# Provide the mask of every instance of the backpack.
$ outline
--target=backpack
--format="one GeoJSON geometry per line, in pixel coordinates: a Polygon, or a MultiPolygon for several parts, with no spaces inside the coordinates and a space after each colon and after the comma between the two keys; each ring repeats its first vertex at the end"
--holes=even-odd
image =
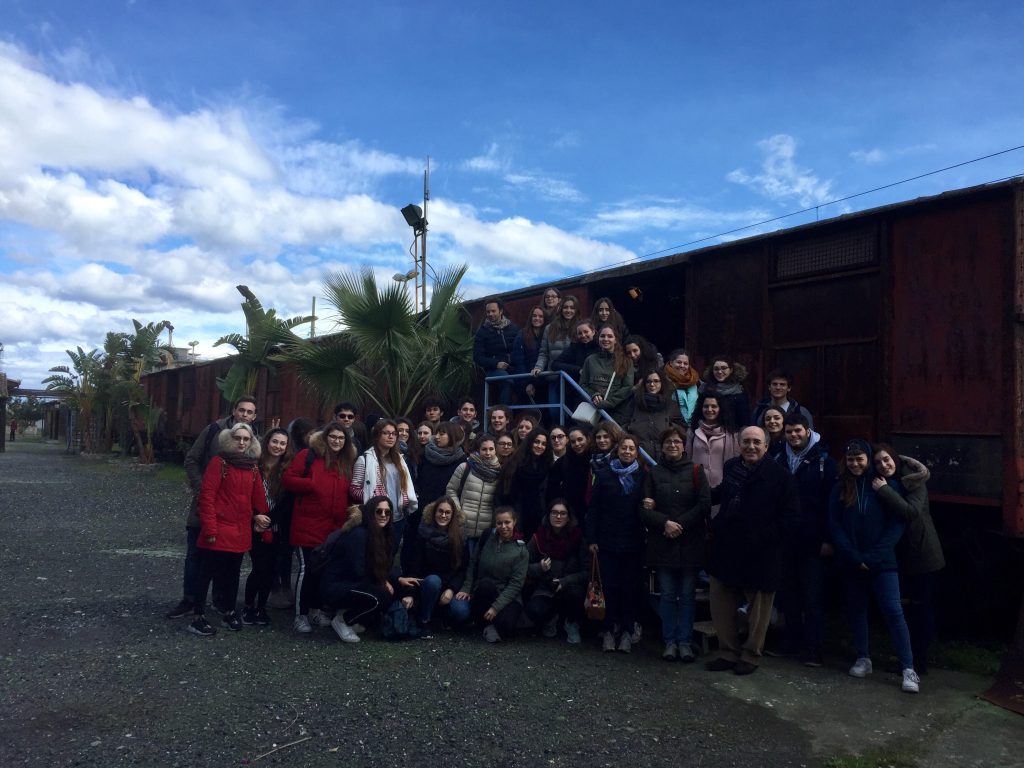
{"type": "Polygon", "coordinates": [[[340,528],[331,532],[325,540],[325,541],[313,548],[307,561],[306,565],[306,569],[309,574],[316,574],[323,570],[329,560],[335,545],[342,534],[342,529],[340,528]]]}

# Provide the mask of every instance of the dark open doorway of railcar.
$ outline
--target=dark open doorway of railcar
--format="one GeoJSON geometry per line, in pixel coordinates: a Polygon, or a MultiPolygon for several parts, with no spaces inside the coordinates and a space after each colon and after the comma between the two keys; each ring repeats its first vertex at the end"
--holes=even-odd
{"type": "Polygon", "coordinates": [[[666,357],[673,348],[684,346],[685,334],[685,320],[684,301],[685,291],[684,266],[641,273],[621,275],[592,283],[588,286],[592,306],[599,298],[608,297],[623,317],[631,333],[642,335],[666,357]]]}

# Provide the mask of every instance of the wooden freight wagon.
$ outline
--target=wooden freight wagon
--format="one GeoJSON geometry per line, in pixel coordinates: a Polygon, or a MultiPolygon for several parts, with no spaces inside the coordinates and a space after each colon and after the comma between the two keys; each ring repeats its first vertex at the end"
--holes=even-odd
{"type": "MultiPolygon", "coordinates": [[[[753,403],[766,393],[765,373],[778,366],[794,376],[794,396],[814,414],[815,426],[836,454],[850,436],[889,440],[901,452],[923,459],[931,469],[930,498],[953,567],[947,570],[945,589],[976,609],[974,621],[984,623],[994,614],[1015,616],[1021,578],[1014,547],[987,534],[1024,538],[1024,214],[1024,181],[1018,179],[901,203],[764,235],[554,282],[561,291],[579,296],[587,312],[598,297],[609,296],[632,330],[651,340],[663,353],[684,345],[700,371],[713,354],[729,353],[748,367],[747,389],[753,403]],[[993,596],[991,586],[1009,576],[1010,589],[993,596]]],[[[520,325],[547,285],[502,294],[510,317],[520,325]]],[[[475,323],[482,318],[483,299],[470,303],[475,323]]]]}

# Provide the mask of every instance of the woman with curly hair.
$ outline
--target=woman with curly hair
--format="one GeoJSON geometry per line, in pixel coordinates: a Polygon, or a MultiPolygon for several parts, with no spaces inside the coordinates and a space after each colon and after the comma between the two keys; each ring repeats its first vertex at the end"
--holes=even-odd
{"type": "Polygon", "coordinates": [[[261,449],[252,429],[247,423],[237,423],[218,434],[219,453],[211,460],[204,474],[198,500],[200,531],[198,542],[201,559],[199,590],[193,611],[194,617],[188,631],[201,636],[212,636],[216,631],[204,617],[206,597],[212,581],[215,591],[231,609],[223,615],[223,626],[234,631],[241,631],[242,625],[236,606],[241,563],[244,555],[252,546],[253,530],[261,534],[271,526],[266,497],[258,466],[261,449]]]}
{"type": "Polygon", "coordinates": [[[552,463],[552,453],[547,433],[541,428],[533,428],[521,442],[511,457],[503,466],[499,475],[496,496],[497,503],[515,508],[523,540],[528,540],[536,530],[544,513],[544,502],[548,476],[552,463]]]}

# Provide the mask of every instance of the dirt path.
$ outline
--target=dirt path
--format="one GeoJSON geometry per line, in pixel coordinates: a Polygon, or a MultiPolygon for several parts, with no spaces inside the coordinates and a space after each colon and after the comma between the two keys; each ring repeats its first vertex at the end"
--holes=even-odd
{"type": "MultiPolygon", "coordinates": [[[[302,741],[258,760],[259,765],[364,766],[812,766],[838,753],[899,743],[922,757],[938,743],[968,766],[974,753],[960,752],[956,726],[983,709],[988,742],[1004,726],[1001,712],[976,703],[968,693],[985,682],[953,673],[933,674],[920,697],[901,695],[893,680],[851,681],[838,669],[807,670],[789,662],[771,659],[759,673],[744,679],[661,662],[652,639],[630,656],[600,654],[595,646],[533,639],[490,647],[477,637],[442,634],[432,639],[396,644],[373,640],[349,647],[327,630],[309,638],[292,635],[287,615],[275,612],[276,627],[196,638],[161,613],[179,597],[184,488],[153,473],[97,459],[65,457],[60,448],[19,441],[0,457],[0,569],[6,587],[0,622],[0,766],[241,765],[279,746],[302,741]]],[[[1020,739],[1005,746],[1021,754],[1020,739]]]]}

